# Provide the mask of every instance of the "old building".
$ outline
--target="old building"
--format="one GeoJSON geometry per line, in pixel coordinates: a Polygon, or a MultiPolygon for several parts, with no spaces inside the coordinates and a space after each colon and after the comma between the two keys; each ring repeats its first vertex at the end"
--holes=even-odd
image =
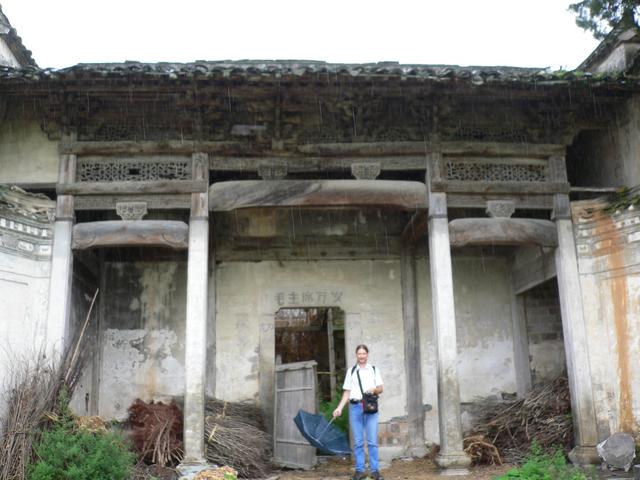
{"type": "MultiPolygon", "coordinates": [[[[73,402],[77,411],[121,420],[133,400],[184,398],[186,461],[203,460],[203,400],[206,394],[233,401],[254,400],[273,418],[275,368],[282,336],[303,311],[309,328],[329,336],[323,357],[334,383],[351,362],[354,345],[364,342],[371,346],[371,359],[385,374],[381,419],[382,456],[424,452],[425,443],[440,443],[439,466],[461,472],[470,463],[461,448],[466,405],[479,397],[523,394],[535,384],[568,370],[576,434],[575,461],[592,461],[596,443],[616,431],[637,432],[640,415],[640,382],[631,366],[639,362],[640,222],[635,191],[619,194],[614,206],[594,197],[640,184],[640,82],[637,32],[614,32],[578,71],[549,73],[538,69],[380,64],[337,65],[320,62],[235,62],[84,64],[56,71],[37,68],[4,17],[0,19],[0,55],[6,64],[0,74],[0,212],[0,281],[1,337],[12,350],[59,352],[74,336],[98,287],[97,318],[88,328],[93,354],[73,402]]],[[[309,360],[310,347],[291,360],[309,360]]]]}

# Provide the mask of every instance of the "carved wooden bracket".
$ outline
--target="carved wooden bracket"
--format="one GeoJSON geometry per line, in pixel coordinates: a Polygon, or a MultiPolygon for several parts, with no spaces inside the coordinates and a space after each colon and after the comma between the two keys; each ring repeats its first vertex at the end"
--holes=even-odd
{"type": "Polygon", "coordinates": [[[380,162],[359,162],[351,164],[351,172],[354,177],[359,180],[375,180],[379,175],[381,170],[381,166],[380,162]]]}
{"type": "Polygon", "coordinates": [[[141,220],[148,212],[147,209],[147,202],[116,202],[116,213],[125,221],[141,220]]]}

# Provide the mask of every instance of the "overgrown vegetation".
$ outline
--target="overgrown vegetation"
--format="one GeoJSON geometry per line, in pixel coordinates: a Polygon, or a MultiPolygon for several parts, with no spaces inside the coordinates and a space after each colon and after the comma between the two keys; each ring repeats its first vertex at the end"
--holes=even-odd
{"type": "Polygon", "coordinates": [[[63,394],[60,399],[52,428],[42,433],[41,439],[34,448],[36,459],[28,470],[28,480],[90,480],[97,479],[124,480],[128,478],[136,456],[130,451],[121,436],[117,432],[105,431],[92,432],[76,425],[68,404],[68,397],[63,394]]]}
{"type": "MultiPolygon", "coordinates": [[[[339,403],[342,396],[342,391],[338,391],[334,393],[333,400],[329,402],[325,401],[321,402],[319,408],[319,412],[329,421],[331,421],[333,417],[333,412],[337,407],[339,403]]],[[[335,419],[333,423],[336,427],[345,432],[348,432],[348,416],[344,411],[342,415],[335,419]]]]}
{"type": "Polygon", "coordinates": [[[525,480],[586,480],[595,479],[595,472],[588,477],[580,469],[569,464],[561,448],[556,449],[553,453],[545,453],[541,446],[534,442],[524,462],[520,467],[509,470],[506,474],[495,478],[494,480],[512,480],[516,479],[525,480]]]}

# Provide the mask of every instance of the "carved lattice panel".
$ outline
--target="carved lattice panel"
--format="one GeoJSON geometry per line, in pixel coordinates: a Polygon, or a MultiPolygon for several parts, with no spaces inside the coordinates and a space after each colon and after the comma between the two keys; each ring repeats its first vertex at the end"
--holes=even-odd
{"type": "Polygon", "coordinates": [[[191,179],[191,164],[188,160],[182,161],[127,161],[117,160],[94,162],[79,160],[77,173],[78,181],[91,182],[130,181],[186,180],[191,179]]]}
{"type": "Polygon", "coordinates": [[[477,162],[468,161],[447,162],[447,180],[470,181],[507,182],[544,182],[548,181],[548,174],[546,165],[542,164],[520,164],[477,162]]]}

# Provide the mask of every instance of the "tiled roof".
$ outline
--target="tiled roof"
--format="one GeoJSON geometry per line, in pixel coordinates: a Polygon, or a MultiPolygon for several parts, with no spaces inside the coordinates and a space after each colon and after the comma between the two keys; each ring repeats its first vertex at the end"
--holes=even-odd
{"type": "Polygon", "coordinates": [[[238,61],[198,61],[190,63],[145,63],[137,62],[81,64],[59,70],[31,68],[24,69],[0,68],[0,80],[34,81],[115,78],[148,79],[235,78],[245,78],[250,80],[300,78],[305,77],[310,80],[329,77],[373,78],[430,81],[437,82],[462,81],[477,85],[492,83],[510,83],[567,84],[586,81],[591,82],[620,84],[631,82],[636,85],[640,80],[616,74],[594,74],[577,71],[551,71],[536,68],[455,66],[447,65],[407,65],[390,62],[359,64],[337,64],[313,61],[284,60],[280,61],[242,60],[238,61]]]}

